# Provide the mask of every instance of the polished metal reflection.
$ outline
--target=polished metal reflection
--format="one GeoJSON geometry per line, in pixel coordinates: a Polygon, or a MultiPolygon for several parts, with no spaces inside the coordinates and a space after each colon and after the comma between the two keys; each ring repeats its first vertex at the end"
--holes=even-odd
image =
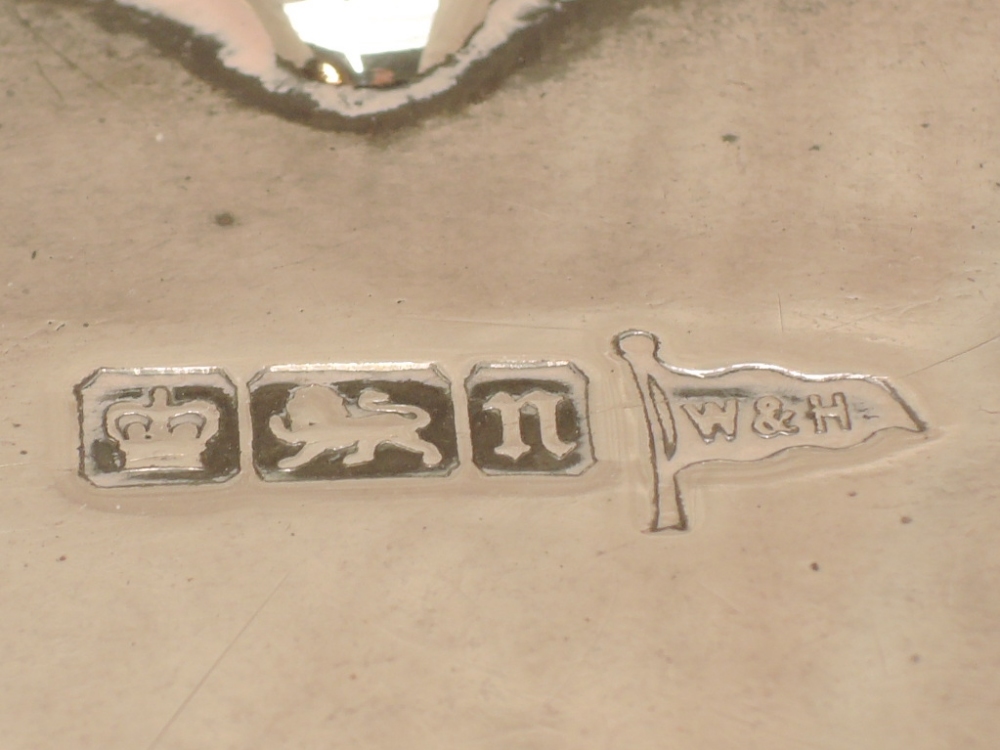
{"type": "Polygon", "coordinates": [[[443,63],[462,48],[485,19],[491,0],[288,0],[248,0],[270,36],[279,59],[309,78],[336,85],[383,88],[402,85],[412,81],[443,63]]]}
{"type": "Polygon", "coordinates": [[[368,131],[407,124],[440,108],[468,102],[486,94],[543,44],[543,38],[575,16],[568,9],[582,7],[585,0],[211,0],[113,0],[100,6],[103,21],[146,37],[197,75],[234,92],[243,101],[317,128],[368,131]]]}

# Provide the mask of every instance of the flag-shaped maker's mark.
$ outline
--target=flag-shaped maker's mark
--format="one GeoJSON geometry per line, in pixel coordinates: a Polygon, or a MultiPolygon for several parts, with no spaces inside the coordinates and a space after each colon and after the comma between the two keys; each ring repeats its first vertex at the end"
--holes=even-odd
{"type": "Polygon", "coordinates": [[[650,445],[654,483],[648,531],[687,531],[688,520],[677,476],[686,467],[713,460],[752,461],[766,458],[795,447],[844,448],[862,443],[876,433],[893,427],[922,432],[927,426],[886,380],[876,377],[850,374],[808,375],[765,364],[746,364],[712,370],[691,370],[668,365],[659,358],[660,339],[645,331],[629,330],[615,336],[615,351],[629,364],[641,397],[650,445]]]}

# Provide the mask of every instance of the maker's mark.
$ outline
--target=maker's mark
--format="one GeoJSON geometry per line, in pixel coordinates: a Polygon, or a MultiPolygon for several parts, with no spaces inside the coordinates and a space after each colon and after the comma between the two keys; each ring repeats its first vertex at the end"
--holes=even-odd
{"type": "Polygon", "coordinates": [[[613,341],[617,354],[628,363],[641,400],[649,441],[654,478],[648,531],[689,530],[688,514],[676,476],[688,466],[713,460],[756,461],[796,447],[846,448],[864,442],[877,433],[894,427],[918,432],[926,430],[925,424],[886,379],[867,375],[847,374],[809,375],[767,364],[744,364],[710,370],[683,369],[662,361],[660,339],[647,331],[631,330],[618,334],[613,341]]]}

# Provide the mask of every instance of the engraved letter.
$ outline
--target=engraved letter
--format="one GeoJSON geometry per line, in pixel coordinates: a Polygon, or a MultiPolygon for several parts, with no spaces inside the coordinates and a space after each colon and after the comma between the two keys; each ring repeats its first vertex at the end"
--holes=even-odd
{"type": "Polygon", "coordinates": [[[795,415],[795,411],[786,411],[781,400],[773,396],[766,396],[756,400],[754,407],[756,415],[752,423],[752,430],[761,437],[768,438],[783,435],[793,435],[799,432],[799,428],[791,423],[795,415]]]}
{"type": "Polygon", "coordinates": [[[575,449],[576,445],[563,442],[557,434],[556,407],[567,397],[540,390],[534,390],[516,397],[506,392],[496,393],[483,404],[484,409],[498,411],[501,419],[503,441],[494,451],[515,461],[532,449],[521,438],[521,421],[523,413],[527,411],[536,413],[539,420],[542,446],[558,459],[563,459],[575,449]]]}
{"type": "Polygon", "coordinates": [[[699,406],[695,404],[685,404],[681,407],[706,443],[714,442],[717,435],[721,433],[730,441],[735,440],[737,429],[738,401],[734,399],[727,399],[723,407],[713,401],[706,401],[699,406]]]}
{"type": "Polygon", "coordinates": [[[851,423],[846,400],[844,393],[838,392],[833,394],[832,404],[828,405],[823,404],[821,395],[812,394],[808,398],[809,409],[808,414],[814,421],[816,434],[826,433],[828,429],[828,421],[836,420],[841,430],[851,431],[851,423]]]}

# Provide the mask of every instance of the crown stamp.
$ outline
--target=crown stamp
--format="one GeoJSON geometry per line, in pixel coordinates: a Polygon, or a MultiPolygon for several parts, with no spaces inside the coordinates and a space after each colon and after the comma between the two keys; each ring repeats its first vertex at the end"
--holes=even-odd
{"type": "Polygon", "coordinates": [[[149,390],[148,398],[114,402],[105,413],[105,428],[108,435],[117,441],[124,455],[124,470],[131,471],[166,469],[184,471],[200,471],[204,468],[202,456],[209,442],[219,431],[220,410],[212,401],[200,400],[177,403],[170,390],[163,386],[155,386],[149,390]]]}
{"type": "Polygon", "coordinates": [[[103,487],[137,486],[155,484],[186,484],[225,481],[239,472],[239,445],[235,387],[225,374],[214,368],[125,369],[100,369],[76,388],[81,430],[80,473],[96,485],[103,487]]]}
{"type": "Polygon", "coordinates": [[[256,375],[250,383],[250,407],[253,432],[253,460],[256,471],[265,481],[288,481],[447,475],[458,463],[457,434],[449,381],[431,364],[389,363],[346,365],[313,365],[272,367],[256,375]]]}

